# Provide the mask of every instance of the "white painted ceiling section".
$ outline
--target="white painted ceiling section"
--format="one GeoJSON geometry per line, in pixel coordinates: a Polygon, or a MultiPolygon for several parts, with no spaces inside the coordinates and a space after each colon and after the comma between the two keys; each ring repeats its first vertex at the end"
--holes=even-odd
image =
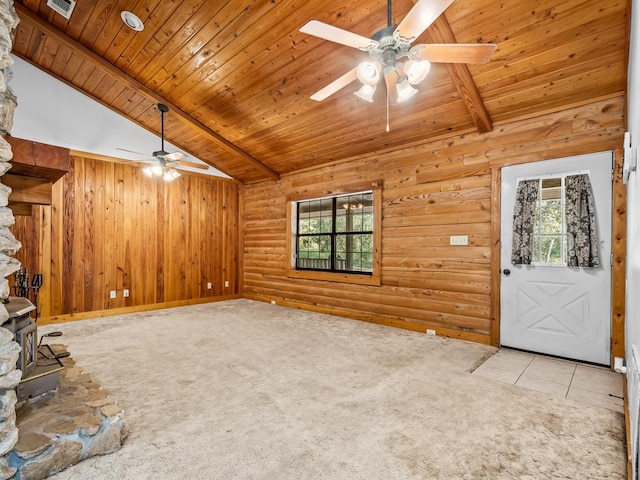
{"type": "MultiPolygon", "coordinates": [[[[74,150],[139,162],[152,159],[152,152],[160,150],[161,138],[35,67],[19,58],[14,58],[13,79],[9,84],[17,97],[18,105],[15,112],[13,129],[10,134],[15,137],[67,148],[74,150]],[[116,150],[120,148],[142,153],[147,155],[136,155],[116,150]]],[[[210,166],[208,170],[195,169],[187,167],[177,167],[182,170],[229,178],[227,175],[210,166]]],[[[169,152],[182,151],[179,147],[165,141],[165,150],[169,152]]],[[[186,160],[205,164],[200,160],[189,155],[186,160]]],[[[160,114],[158,110],[158,124],[160,121],[160,114]]]]}

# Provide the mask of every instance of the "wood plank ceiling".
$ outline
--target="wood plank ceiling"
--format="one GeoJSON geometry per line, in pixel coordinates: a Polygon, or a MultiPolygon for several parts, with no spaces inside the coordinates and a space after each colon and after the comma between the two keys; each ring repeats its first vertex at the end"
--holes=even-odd
{"type": "MultiPolygon", "coordinates": [[[[385,132],[386,106],[383,87],[377,90],[374,104],[355,97],[356,82],[319,104],[308,97],[368,57],[364,52],[302,34],[297,30],[311,18],[369,37],[387,25],[385,0],[236,0],[232,1],[180,0],[79,0],[69,21],[46,6],[46,0],[17,0],[15,6],[21,21],[15,36],[14,53],[148,129],[159,133],[158,101],[166,104],[172,109],[166,120],[166,139],[241,182],[255,182],[327,163],[421,143],[433,138],[506,127],[511,121],[619,95],[625,91],[628,35],[628,0],[457,0],[414,44],[455,40],[460,43],[495,43],[499,46],[488,64],[458,67],[436,63],[412,100],[390,108],[391,132],[385,132]],[[135,32],[124,25],[119,13],[129,9],[144,21],[144,31],[135,32]]],[[[393,22],[397,25],[413,5],[412,0],[393,1],[393,22]]]]}

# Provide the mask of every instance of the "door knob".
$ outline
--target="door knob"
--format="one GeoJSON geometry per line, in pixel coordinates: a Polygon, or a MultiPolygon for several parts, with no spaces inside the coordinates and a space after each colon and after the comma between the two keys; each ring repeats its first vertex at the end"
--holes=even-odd
{"type": "Polygon", "coordinates": [[[509,276],[511,272],[510,273],[510,269],[504,269],[503,272],[505,276],[509,276]]]}

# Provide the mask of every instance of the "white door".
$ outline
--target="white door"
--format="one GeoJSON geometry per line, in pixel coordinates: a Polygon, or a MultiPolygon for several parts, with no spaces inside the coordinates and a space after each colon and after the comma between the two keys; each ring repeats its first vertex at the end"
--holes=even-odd
{"type": "Polygon", "coordinates": [[[599,153],[506,167],[502,169],[501,202],[501,299],[500,332],[502,345],[537,352],[608,365],[610,361],[611,309],[611,246],[612,152],[599,153]],[[571,268],[563,264],[564,235],[553,236],[558,221],[564,224],[560,213],[554,213],[564,196],[564,175],[588,172],[593,192],[600,245],[600,268],[571,268]],[[541,178],[541,209],[538,218],[545,217],[552,225],[537,230],[536,248],[538,253],[531,265],[513,265],[511,261],[513,214],[518,180],[541,178]]]}

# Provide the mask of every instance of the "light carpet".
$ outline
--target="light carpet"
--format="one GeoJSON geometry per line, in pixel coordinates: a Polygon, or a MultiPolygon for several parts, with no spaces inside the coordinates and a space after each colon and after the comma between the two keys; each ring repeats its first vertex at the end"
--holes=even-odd
{"type": "Polygon", "coordinates": [[[471,371],[496,350],[491,347],[241,299],[41,327],[40,333],[59,329],[76,362],[104,384],[122,404],[130,433],[122,449],[111,455],[89,459],[54,476],[55,480],[144,479],[510,479],[626,479],[623,415],[607,409],[595,407],[471,375],[471,371]]]}

